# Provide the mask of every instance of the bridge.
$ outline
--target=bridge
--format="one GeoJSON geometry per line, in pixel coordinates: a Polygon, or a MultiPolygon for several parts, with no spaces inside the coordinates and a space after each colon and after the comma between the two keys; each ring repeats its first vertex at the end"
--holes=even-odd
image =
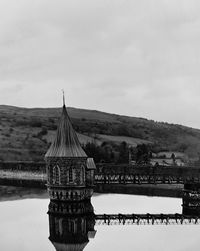
{"type": "Polygon", "coordinates": [[[154,167],[150,165],[143,166],[141,165],[116,165],[106,164],[108,165],[102,164],[104,165],[97,165],[97,170],[95,174],[95,183],[98,184],[179,184],[196,183],[200,183],[200,168],[192,166],[187,166],[182,167],[174,166],[164,167],[166,166],[160,166],[154,167]]]}
{"type": "Polygon", "coordinates": [[[100,173],[95,174],[95,184],[176,184],[195,183],[200,183],[200,176],[194,177],[196,176],[191,177],[175,176],[177,175],[169,174],[168,175],[162,174],[164,175],[158,174],[140,174],[139,171],[136,175],[131,173],[127,174],[118,174],[120,173],[112,174],[113,173],[108,174],[100,173]]]}
{"type": "Polygon", "coordinates": [[[126,166],[120,165],[122,166],[116,165],[117,166],[109,165],[105,165],[97,169],[95,176],[95,183],[98,184],[177,184],[196,183],[200,183],[200,168],[194,167],[179,167],[175,166],[167,167],[161,166],[157,167],[147,166],[138,166],[140,165],[132,166],[128,165],[126,166]]]}
{"type": "Polygon", "coordinates": [[[199,225],[200,223],[200,216],[191,215],[177,214],[98,214],[100,215],[95,215],[95,220],[97,225],[199,225]]]}
{"type": "MultiPolygon", "coordinates": [[[[102,184],[175,184],[200,183],[200,168],[192,166],[186,166],[182,167],[176,166],[172,166],[168,167],[164,166],[160,166],[154,167],[150,165],[134,165],[122,164],[118,165],[114,164],[96,164],[97,168],[95,172],[95,185],[102,184]]],[[[45,184],[47,179],[45,162],[7,162],[0,161],[0,179],[21,180],[28,180],[36,182],[41,182],[45,184]]]]}

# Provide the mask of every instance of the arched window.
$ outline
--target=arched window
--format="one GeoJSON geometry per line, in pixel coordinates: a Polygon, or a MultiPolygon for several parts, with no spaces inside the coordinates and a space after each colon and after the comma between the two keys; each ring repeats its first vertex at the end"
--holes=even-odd
{"type": "Polygon", "coordinates": [[[71,233],[75,233],[76,231],[76,222],[73,220],[71,220],[70,223],[70,231],[71,233]]]}
{"type": "Polygon", "coordinates": [[[73,171],[71,166],[69,169],[69,182],[73,182],[73,171]]]}
{"type": "Polygon", "coordinates": [[[53,184],[60,184],[60,168],[58,166],[54,166],[53,169],[53,184]]]}
{"type": "Polygon", "coordinates": [[[59,235],[59,218],[55,217],[55,231],[56,235],[59,235]]]}
{"type": "Polygon", "coordinates": [[[59,219],[59,234],[62,235],[63,233],[63,219],[59,219]]]}
{"type": "Polygon", "coordinates": [[[85,168],[83,164],[81,167],[81,171],[82,183],[85,183],[86,179],[85,174],[85,168]]]}

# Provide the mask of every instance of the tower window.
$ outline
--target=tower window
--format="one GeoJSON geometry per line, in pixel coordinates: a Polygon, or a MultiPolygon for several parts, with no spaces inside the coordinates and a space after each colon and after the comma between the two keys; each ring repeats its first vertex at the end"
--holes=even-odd
{"type": "Polygon", "coordinates": [[[58,166],[54,166],[56,167],[53,167],[53,184],[60,184],[60,168],[58,166]]]}
{"type": "Polygon", "coordinates": [[[70,166],[69,173],[69,182],[73,182],[73,172],[71,167],[70,166]]]}

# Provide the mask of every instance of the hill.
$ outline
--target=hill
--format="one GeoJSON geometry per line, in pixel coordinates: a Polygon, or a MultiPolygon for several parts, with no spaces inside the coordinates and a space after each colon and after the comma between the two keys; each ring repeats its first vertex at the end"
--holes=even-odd
{"type": "MultiPolygon", "coordinates": [[[[139,118],[124,116],[91,110],[73,108],[69,107],[68,112],[74,127],[79,134],[79,137],[82,144],[89,142],[93,142],[99,146],[104,142],[111,142],[116,145],[125,140],[130,145],[135,146],[143,143],[147,144],[151,143],[155,151],[177,151],[186,153],[192,158],[197,157],[200,150],[200,130],[180,125],[172,124],[139,118]]],[[[0,160],[42,160],[45,153],[56,130],[58,119],[61,112],[61,108],[22,108],[4,105],[0,105],[0,160]]]]}

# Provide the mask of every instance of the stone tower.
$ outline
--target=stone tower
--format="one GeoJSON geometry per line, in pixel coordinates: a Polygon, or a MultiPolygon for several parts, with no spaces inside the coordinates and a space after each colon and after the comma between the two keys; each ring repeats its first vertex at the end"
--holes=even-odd
{"type": "Polygon", "coordinates": [[[58,125],[56,134],[54,139],[52,143],[45,156],[46,165],[47,171],[47,184],[49,195],[51,200],[64,201],[79,201],[83,200],[88,199],[92,196],[93,191],[94,179],[94,171],[96,167],[92,158],[88,158],[81,146],[76,133],[73,128],[64,103],[61,116],[58,125]]]}

